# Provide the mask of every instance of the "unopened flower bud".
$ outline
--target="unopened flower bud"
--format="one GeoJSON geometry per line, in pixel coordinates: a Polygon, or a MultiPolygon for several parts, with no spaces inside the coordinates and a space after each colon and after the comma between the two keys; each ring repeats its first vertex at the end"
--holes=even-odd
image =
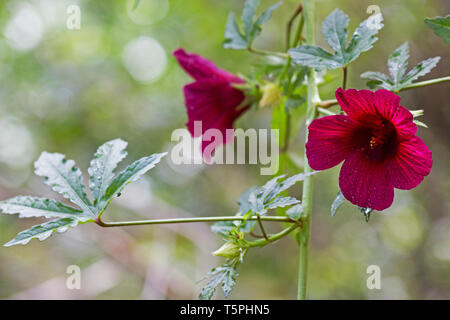
{"type": "Polygon", "coordinates": [[[218,249],[211,254],[218,256],[222,256],[229,259],[232,259],[238,256],[239,256],[241,251],[239,246],[234,243],[230,241],[228,241],[218,249]]]}
{"type": "Polygon", "coordinates": [[[262,93],[262,97],[260,101],[259,102],[259,106],[262,107],[273,106],[281,102],[282,97],[282,93],[277,85],[273,83],[266,83],[261,89],[262,93]]]}

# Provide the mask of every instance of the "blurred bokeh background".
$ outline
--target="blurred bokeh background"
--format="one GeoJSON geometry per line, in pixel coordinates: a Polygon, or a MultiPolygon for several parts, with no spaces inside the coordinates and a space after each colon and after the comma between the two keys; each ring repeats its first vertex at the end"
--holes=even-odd
{"type": "MultiPolygon", "coordinates": [[[[170,52],[179,47],[201,54],[234,73],[248,73],[258,58],[247,53],[222,49],[224,25],[230,10],[241,11],[243,0],[145,0],[133,11],[134,0],[89,1],[85,0],[2,0],[0,4],[0,200],[21,194],[58,198],[33,172],[33,162],[43,150],[62,153],[75,160],[86,175],[91,155],[102,142],[119,137],[129,142],[127,164],[139,157],[171,149],[171,132],[182,127],[187,120],[181,88],[190,80],[177,65],[170,52]],[[67,9],[72,3],[81,7],[81,30],[70,30],[66,27],[67,9]]],[[[316,176],[315,187],[308,296],[314,299],[450,299],[450,179],[449,175],[450,99],[448,83],[401,92],[402,103],[410,109],[425,109],[422,119],[430,128],[419,128],[419,133],[433,152],[434,165],[431,173],[419,187],[410,192],[397,190],[394,205],[383,213],[374,213],[369,224],[355,208],[346,204],[332,219],[329,208],[338,190],[338,167],[316,176]],[[382,273],[382,290],[367,290],[368,265],[379,265],[382,273]]],[[[44,242],[33,240],[26,246],[0,247],[0,298],[175,299],[196,299],[202,284],[196,283],[209,269],[221,263],[211,252],[222,244],[221,237],[211,233],[207,224],[144,226],[105,229],[89,224],[52,236],[44,242]],[[68,290],[65,285],[68,265],[79,265],[83,271],[81,290],[68,290]]],[[[137,183],[130,185],[105,214],[105,220],[121,220],[234,214],[238,209],[236,201],[241,192],[268,179],[260,174],[257,165],[174,166],[166,159],[137,183]]],[[[361,55],[349,68],[349,87],[364,88],[366,83],[358,76],[366,70],[385,71],[387,56],[406,40],[410,45],[410,67],[424,59],[438,55],[442,57],[437,68],[421,80],[448,75],[450,63],[450,48],[425,25],[423,18],[449,14],[450,2],[443,0],[354,1],[336,0],[317,0],[317,37],[320,44],[325,44],[320,32],[321,21],[337,6],[350,16],[350,33],[367,16],[368,5],[378,4],[384,17],[384,25],[372,50],[361,55]]],[[[297,244],[288,236],[276,244],[249,252],[239,269],[240,277],[230,297],[236,299],[294,299],[296,290],[297,244]]],[[[286,21],[300,1],[286,0],[267,24],[255,46],[278,51],[283,50],[286,21]]],[[[0,219],[0,244],[9,241],[20,231],[42,221],[1,214],[0,219]]],[[[237,123],[238,128],[270,128],[270,110],[246,113],[237,123]]],[[[331,71],[334,80],[321,88],[322,99],[331,98],[341,79],[340,71],[331,71]]],[[[303,153],[300,133],[291,150],[293,158],[303,153]]],[[[261,7],[266,7],[276,1],[264,0],[261,7]]],[[[270,231],[280,230],[278,225],[269,224],[270,231]]],[[[293,194],[300,195],[300,186],[296,186],[293,194]]]]}

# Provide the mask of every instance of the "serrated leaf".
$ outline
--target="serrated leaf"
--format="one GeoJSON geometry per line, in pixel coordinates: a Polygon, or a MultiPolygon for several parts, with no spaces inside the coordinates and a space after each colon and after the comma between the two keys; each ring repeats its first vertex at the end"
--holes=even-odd
{"type": "Polygon", "coordinates": [[[271,17],[273,13],[273,11],[277,9],[282,3],[282,1],[281,1],[274,4],[267,9],[258,17],[253,25],[251,30],[248,36],[250,40],[251,41],[252,41],[261,33],[262,29],[262,25],[266,23],[271,17]]]}
{"type": "Polygon", "coordinates": [[[268,204],[267,204],[265,208],[268,209],[273,209],[279,207],[283,207],[300,203],[301,202],[297,199],[293,197],[288,196],[284,197],[282,196],[278,196],[272,201],[268,204]]]}
{"type": "Polygon", "coordinates": [[[230,12],[225,29],[225,39],[223,43],[223,47],[235,50],[242,50],[248,48],[248,43],[244,35],[242,35],[238,25],[236,19],[234,12],[230,12]]]}
{"type": "Polygon", "coordinates": [[[217,287],[221,287],[226,298],[229,295],[236,282],[235,279],[238,275],[235,267],[224,264],[220,267],[213,269],[202,279],[211,278],[203,288],[199,296],[200,300],[210,300],[212,297],[217,287]]]}
{"type": "Polygon", "coordinates": [[[322,24],[322,33],[329,46],[335,50],[337,56],[344,58],[346,54],[347,28],[349,22],[349,18],[345,13],[338,9],[335,9],[331,14],[326,17],[322,24]]]}
{"type": "Polygon", "coordinates": [[[447,17],[443,17],[427,18],[425,19],[425,23],[432,28],[435,34],[443,38],[443,39],[446,43],[450,43],[450,15],[445,16],[447,17]]]}
{"type": "Polygon", "coordinates": [[[81,211],[51,199],[26,196],[18,196],[13,198],[6,200],[0,202],[0,209],[6,214],[18,214],[19,218],[40,217],[50,218],[73,217],[80,217],[87,216],[81,211]]]}
{"type": "Polygon", "coordinates": [[[406,42],[399,47],[389,56],[388,61],[388,69],[393,83],[395,88],[397,88],[402,80],[404,75],[405,75],[409,57],[409,50],[408,43],[406,42]]]}
{"type": "Polygon", "coordinates": [[[421,62],[413,68],[405,75],[409,54],[408,44],[405,43],[395,50],[390,56],[388,60],[388,67],[391,77],[383,73],[370,71],[362,73],[360,78],[372,79],[367,84],[370,88],[379,87],[392,91],[397,92],[410,85],[418,78],[430,72],[436,65],[439,61],[440,57],[429,58],[421,62]]]}
{"type": "Polygon", "coordinates": [[[104,195],[102,198],[102,206],[106,206],[112,199],[122,192],[126,185],[137,180],[148,171],[153,168],[156,164],[160,162],[161,158],[168,153],[160,153],[158,154],[154,154],[150,156],[141,158],[130,165],[116,176],[106,190],[104,195]]]}
{"type": "MultiPolygon", "coordinates": [[[[114,139],[116,140],[108,141],[99,147],[94,155],[94,157],[91,161],[88,171],[90,177],[89,184],[94,201],[94,205],[97,205],[109,185],[114,177],[114,170],[119,162],[125,158],[127,154],[125,150],[127,143],[120,139],[114,139]]],[[[99,208],[101,211],[103,208],[99,208]]]]}
{"type": "Polygon", "coordinates": [[[337,211],[340,207],[346,200],[341,191],[339,189],[339,191],[331,206],[331,214],[333,217],[335,216],[337,211]]]}
{"type": "Polygon", "coordinates": [[[331,70],[336,68],[343,67],[343,61],[334,55],[329,53],[321,48],[319,47],[308,45],[303,45],[298,47],[290,49],[288,52],[292,59],[294,63],[306,66],[320,70],[324,68],[331,70]]]}
{"type": "Polygon", "coordinates": [[[211,227],[211,231],[217,234],[227,235],[236,225],[235,224],[233,221],[222,221],[214,223],[211,227]]]}
{"type": "Polygon", "coordinates": [[[337,9],[327,16],[322,25],[322,31],[325,39],[335,52],[330,53],[317,46],[303,45],[289,50],[288,52],[294,63],[321,70],[325,68],[329,70],[347,66],[351,62],[355,60],[361,53],[369,50],[377,39],[375,36],[382,27],[382,17],[380,13],[373,15],[359,25],[352,36],[346,48],[348,17],[341,11],[337,9]]]}
{"type": "Polygon", "coordinates": [[[418,78],[427,74],[436,66],[440,59],[440,57],[433,57],[435,58],[430,58],[420,62],[419,64],[409,71],[406,75],[402,80],[402,86],[405,86],[410,84],[415,80],[418,78]]]}
{"type": "Polygon", "coordinates": [[[380,22],[384,20],[383,19],[381,13],[379,13],[371,16],[360,24],[355,31],[350,40],[347,50],[348,55],[344,61],[345,65],[346,65],[355,60],[362,52],[366,52],[372,48],[374,42],[375,42],[379,39],[375,36],[378,32],[384,25],[380,22]]]}
{"type": "Polygon", "coordinates": [[[4,246],[8,247],[14,245],[21,244],[26,245],[31,239],[36,238],[42,241],[46,239],[55,232],[65,232],[68,228],[77,226],[80,223],[89,221],[89,217],[82,218],[63,218],[46,222],[42,224],[33,226],[32,228],[23,231],[18,234],[15,238],[4,245],[4,246]]]}
{"type": "Polygon", "coordinates": [[[35,163],[35,172],[37,175],[45,177],[45,183],[51,187],[55,191],[59,193],[64,197],[68,199],[81,208],[84,212],[89,214],[92,216],[96,216],[96,211],[87,196],[82,180],[82,174],[80,169],[75,166],[75,162],[72,160],[66,160],[64,155],[57,153],[51,153],[43,152],[39,158],[35,163]]]}
{"type": "Polygon", "coordinates": [[[286,211],[286,214],[290,219],[295,220],[299,220],[301,217],[304,210],[303,206],[300,204],[298,204],[290,208],[286,211]]]}

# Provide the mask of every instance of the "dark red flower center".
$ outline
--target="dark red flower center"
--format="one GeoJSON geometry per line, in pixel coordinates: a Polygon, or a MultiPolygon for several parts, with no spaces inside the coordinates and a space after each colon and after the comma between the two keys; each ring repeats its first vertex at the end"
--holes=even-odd
{"type": "Polygon", "coordinates": [[[354,132],[353,141],[367,157],[369,159],[375,161],[383,161],[394,156],[398,146],[398,138],[395,126],[388,120],[376,115],[368,115],[358,121],[362,125],[354,132]]]}

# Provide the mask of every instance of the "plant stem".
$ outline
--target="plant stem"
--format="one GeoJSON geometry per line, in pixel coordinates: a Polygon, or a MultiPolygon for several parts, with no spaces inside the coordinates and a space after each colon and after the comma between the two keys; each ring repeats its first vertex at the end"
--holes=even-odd
{"type": "Polygon", "coordinates": [[[333,112],[321,107],[317,107],[317,111],[322,114],[327,115],[335,115],[337,114],[333,112]]]}
{"type": "MultiPolygon", "coordinates": [[[[186,218],[164,219],[143,220],[133,221],[111,222],[105,222],[98,218],[95,221],[99,226],[106,227],[131,226],[140,225],[165,224],[184,223],[209,222],[230,221],[258,220],[258,216],[253,216],[246,218],[239,216],[219,216],[217,217],[196,217],[186,218]]],[[[281,222],[285,222],[296,223],[287,217],[275,216],[261,216],[260,220],[264,221],[281,222]]]]}
{"type": "Polygon", "coordinates": [[[414,83],[405,87],[399,90],[402,91],[407,90],[415,88],[422,87],[426,86],[450,81],[450,76],[446,76],[446,77],[439,78],[423,81],[414,83]]]}
{"type": "Polygon", "coordinates": [[[338,104],[338,103],[336,99],[331,99],[333,100],[325,100],[318,103],[317,106],[322,108],[325,109],[329,108],[337,104],[338,104]]]}
{"type": "MultiPolygon", "coordinates": [[[[308,250],[310,235],[312,204],[313,180],[312,176],[309,176],[304,179],[303,185],[302,204],[304,209],[303,214],[303,227],[299,232],[299,244],[300,250],[299,254],[298,275],[297,299],[304,300],[306,296],[307,270],[308,254],[308,250]]],[[[318,103],[318,91],[315,76],[315,70],[311,68],[308,73],[307,92],[307,105],[305,129],[306,133],[305,144],[307,140],[308,127],[315,117],[315,104],[318,103]]],[[[303,13],[305,20],[306,43],[313,46],[315,41],[314,22],[314,0],[305,0],[303,13]]],[[[304,159],[304,172],[307,173],[312,172],[312,170],[308,163],[308,160],[305,152],[304,159]]]]}
{"type": "Polygon", "coordinates": [[[345,91],[346,88],[347,82],[347,66],[344,66],[343,69],[343,82],[342,87],[345,91]]]}
{"type": "MultiPolygon", "coordinates": [[[[290,37],[291,33],[292,25],[297,16],[302,12],[303,8],[302,4],[299,4],[295,11],[289,20],[287,24],[286,31],[286,51],[290,49],[291,45],[290,44],[290,37]]],[[[296,38],[294,44],[297,42],[296,38]]]]}
{"type": "Polygon", "coordinates": [[[264,238],[267,240],[268,240],[268,237],[263,225],[261,218],[261,217],[258,213],[257,215],[257,219],[259,226],[264,238]]]}
{"type": "Polygon", "coordinates": [[[302,225],[296,223],[285,229],[280,232],[270,236],[267,239],[263,239],[252,241],[248,243],[248,247],[259,247],[267,245],[268,243],[273,242],[282,238],[287,235],[294,230],[300,227],[302,225]]]}
{"type": "Polygon", "coordinates": [[[260,49],[255,49],[251,47],[248,47],[247,50],[252,53],[260,55],[270,55],[277,56],[282,58],[286,58],[286,60],[289,56],[289,55],[285,53],[268,51],[260,49]]]}

